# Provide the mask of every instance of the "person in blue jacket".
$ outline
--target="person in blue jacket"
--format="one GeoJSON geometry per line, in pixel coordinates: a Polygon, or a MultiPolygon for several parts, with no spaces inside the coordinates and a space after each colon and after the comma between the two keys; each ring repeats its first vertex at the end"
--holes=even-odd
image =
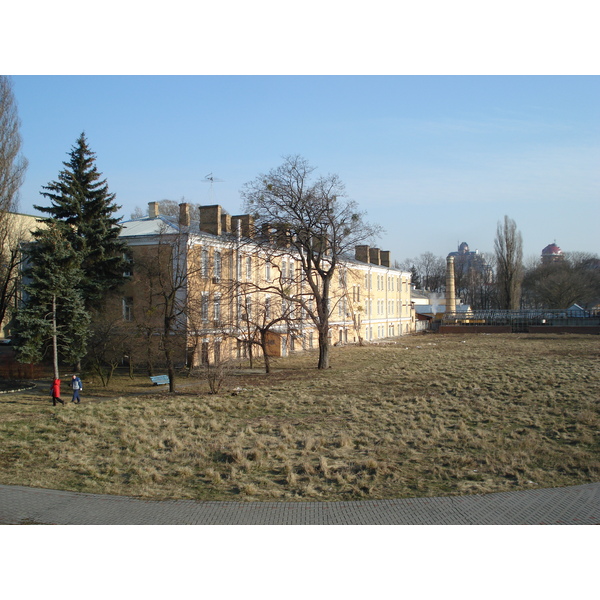
{"type": "Polygon", "coordinates": [[[72,377],[71,385],[73,390],[72,402],[76,403],[80,403],[80,391],[82,391],[82,384],[81,380],[75,373],[72,377]]]}

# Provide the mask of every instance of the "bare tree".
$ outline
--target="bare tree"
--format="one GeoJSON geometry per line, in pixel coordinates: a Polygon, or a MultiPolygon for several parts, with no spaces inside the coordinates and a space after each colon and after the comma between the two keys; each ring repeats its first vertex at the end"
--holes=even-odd
{"type": "Polygon", "coordinates": [[[8,308],[14,303],[17,287],[21,257],[20,245],[26,232],[22,230],[19,223],[11,213],[18,209],[19,189],[22,184],[27,166],[27,161],[20,153],[21,148],[20,123],[17,111],[17,107],[12,90],[12,84],[9,78],[5,76],[0,76],[0,324],[4,321],[8,308]]]}
{"type": "Polygon", "coordinates": [[[520,308],[520,303],[523,274],[523,263],[522,236],[518,230],[515,221],[505,215],[503,223],[498,223],[495,241],[496,271],[496,281],[498,293],[498,300],[499,308],[513,310],[520,308]]]}
{"type": "Polygon", "coordinates": [[[455,258],[454,266],[455,272],[455,289],[457,297],[461,298],[463,302],[469,305],[474,309],[492,309],[495,296],[495,287],[493,283],[493,270],[491,265],[487,261],[485,255],[476,253],[459,254],[455,258]]]}
{"type": "Polygon", "coordinates": [[[230,300],[223,292],[221,278],[210,273],[204,259],[204,253],[208,259],[208,248],[199,242],[188,226],[168,227],[165,223],[158,235],[157,243],[138,248],[133,267],[132,283],[136,291],[136,304],[131,317],[141,335],[147,340],[148,364],[152,364],[153,350],[158,340],[170,380],[170,391],[175,392],[178,367],[193,365],[199,344],[203,364],[208,363],[204,359],[210,343],[213,353],[213,365],[225,365],[225,353],[221,351],[221,341],[227,334],[226,327],[227,321],[221,315],[221,306],[225,307],[230,300]]]}
{"type": "Polygon", "coordinates": [[[23,259],[22,244],[31,237],[29,230],[19,216],[12,213],[0,214],[0,323],[4,323],[10,309],[16,306],[21,270],[23,259]]]}
{"type": "Polygon", "coordinates": [[[261,245],[260,261],[256,270],[266,270],[262,277],[256,272],[253,277],[237,278],[231,282],[232,286],[226,293],[231,297],[236,297],[236,304],[231,325],[228,329],[247,350],[252,365],[254,347],[260,348],[263,357],[266,374],[271,371],[271,354],[268,346],[277,339],[285,339],[296,334],[300,326],[299,309],[300,273],[294,268],[295,261],[289,257],[289,251],[279,247],[272,239],[261,245]]]}
{"type": "Polygon", "coordinates": [[[574,252],[563,255],[560,260],[547,263],[537,263],[526,270],[523,285],[524,294],[528,305],[533,308],[564,309],[576,303],[586,308],[595,305],[600,297],[600,258],[596,255],[586,253],[574,252]]]}
{"type": "Polygon", "coordinates": [[[185,346],[184,340],[186,335],[187,287],[189,275],[188,264],[188,237],[185,232],[175,233],[160,232],[158,245],[148,246],[145,253],[136,257],[132,282],[138,292],[136,298],[145,298],[148,306],[136,306],[134,311],[140,326],[146,333],[149,346],[153,345],[153,340],[160,339],[160,347],[164,354],[166,366],[169,377],[169,391],[174,392],[176,388],[176,364],[185,359],[181,355],[181,348],[185,346]]]}
{"type": "Polygon", "coordinates": [[[15,211],[18,207],[18,193],[23,181],[28,161],[20,155],[21,146],[20,125],[17,108],[12,89],[12,84],[9,78],[5,76],[0,76],[0,212],[15,211]]]}
{"type": "Polygon", "coordinates": [[[438,292],[442,290],[445,283],[446,260],[442,257],[436,256],[430,252],[425,252],[417,257],[404,259],[401,263],[396,263],[396,267],[412,273],[412,281],[416,283],[416,287],[434,292],[438,292]]]}
{"type": "Polygon", "coordinates": [[[122,319],[118,316],[109,314],[104,310],[94,314],[91,326],[91,335],[88,345],[88,350],[85,361],[100,378],[104,387],[109,386],[115,370],[122,362],[124,357],[127,353],[132,335],[132,330],[123,324],[122,319]]]}
{"type": "Polygon", "coordinates": [[[372,238],[381,232],[381,228],[364,222],[362,213],[358,212],[356,202],[344,199],[344,186],[337,175],[319,176],[313,179],[315,169],[302,156],[286,156],[282,165],[246,184],[241,193],[248,211],[254,213],[256,225],[278,237],[300,264],[304,280],[310,294],[310,298],[303,294],[288,299],[299,304],[314,324],[318,334],[319,350],[318,369],[329,368],[329,321],[331,314],[331,284],[333,276],[343,255],[351,251],[362,242],[372,238]]]}

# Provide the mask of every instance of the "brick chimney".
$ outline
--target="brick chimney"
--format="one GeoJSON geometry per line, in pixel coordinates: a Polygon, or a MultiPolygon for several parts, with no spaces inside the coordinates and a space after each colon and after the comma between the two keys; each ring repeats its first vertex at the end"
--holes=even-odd
{"type": "Polygon", "coordinates": [[[191,222],[190,213],[190,208],[188,203],[180,203],[179,206],[180,211],[179,212],[179,225],[185,227],[189,227],[191,222]]]}
{"type": "Polygon", "coordinates": [[[222,210],[220,205],[200,206],[200,231],[217,235],[221,235],[222,231],[222,210]]]}
{"type": "Polygon", "coordinates": [[[221,215],[221,225],[222,233],[231,233],[232,231],[231,215],[228,214],[223,212],[221,215]]]}
{"type": "Polygon", "coordinates": [[[371,248],[369,251],[369,262],[372,264],[376,265],[380,265],[381,263],[380,250],[379,248],[371,248]]]}
{"type": "Polygon", "coordinates": [[[232,216],[232,220],[238,220],[240,224],[241,230],[241,236],[244,237],[250,238],[254,237],[254,216],[247,214],[245,215],[240,215],[232,216]]]}
{"type": "Polygon", "coordinates": [[[389,268],[391,265],[391,252],[389,251],[382,251],[384,250],[380,251],[380,258],[381,262],[380,263],[381,265],[389,268]]]}
{"type": "Polygon", "coordinates": [[[150,218],[157,218],[159,214],[159,202],[149,202],[148,205],[148,214],[150,218]]]}
{"type": "Polygon", "coordinates": [[[355,259],[362,262],[369,263],[369,254],[370,254],[368,245],[359,245],[355,247],[355,259]]]}

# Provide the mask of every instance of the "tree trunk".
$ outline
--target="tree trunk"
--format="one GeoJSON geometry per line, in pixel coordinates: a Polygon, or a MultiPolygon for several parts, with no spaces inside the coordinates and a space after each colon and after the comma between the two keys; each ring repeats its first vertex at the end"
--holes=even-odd
{"type": "Polygon", "coordinates": [[[318,333],[319,349],[319,354],[318,369],[329,369],[329,348],[328,323],[326,323],[324,327],[320,328],[318,333]]]}
{"type": "Polygon", "coordinates": [[[249,368],[252,369],[253,367],[253,347],[252,343],[248,343],[247,345],[247,349],[249,361],[249,368]]]}
{"type": "Polygon", "coordinates": [[[318,369],[329,369],[329,347],[330,343],[329,336],[329,305],[330,285],[332,274],[322,279],[322,293],[320,299],[317,299],[317,308],[319,319],[318,333],[319,353],[318,369]]]}
{"type": "Polygon", "coordinates": [[[167,366],[167,371],[169,378],[169,392],[175,392],[175,370],[171,350],[170,348],[165,348],[165,355],[167,366]]]}
{"type": "Polygon", "coordinates": [[[56,311],[56,297],[54,294],[52,297],[52,333],[53,355],[53,365],[54,379],[59,379],[58,356],[57,332],[56,311]]]}
{"type": "Polygon", "coordinates": [[[271,373],[271,367],[270,358],[267,351],[267,341],[266,332],[261,331],[261,346],[263,354],[264,361],[265,367],[265,373],[271,373]]]}

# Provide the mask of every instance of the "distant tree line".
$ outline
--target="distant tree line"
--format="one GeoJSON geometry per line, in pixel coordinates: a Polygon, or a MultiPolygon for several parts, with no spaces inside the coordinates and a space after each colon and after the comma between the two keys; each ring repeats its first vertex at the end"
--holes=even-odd
{"type": "MultiPolygon", "coordinates": [[[[565,309],[576,303],[586,309],[600,304],[600,257],[595,254],[579,252],[566,253],[549,261],[544,261],[541,257],[529,260],[526,266],[523,260],[522,237],[513,220],[506,216],[498,224],[493,253],[485,256],[489,271],[479,267],[460,254],[455,257],[455,284],[456,294],[465,304],[469,304],[473,309],[505,309],[534,308],[565,309]]],[[[416,288],[442,294],[445,289],[446,257],[439,257],[430,252],[426,252],[416,257],[401,261],[395,265],[412,273],[412,281],[416,288]]]]}

